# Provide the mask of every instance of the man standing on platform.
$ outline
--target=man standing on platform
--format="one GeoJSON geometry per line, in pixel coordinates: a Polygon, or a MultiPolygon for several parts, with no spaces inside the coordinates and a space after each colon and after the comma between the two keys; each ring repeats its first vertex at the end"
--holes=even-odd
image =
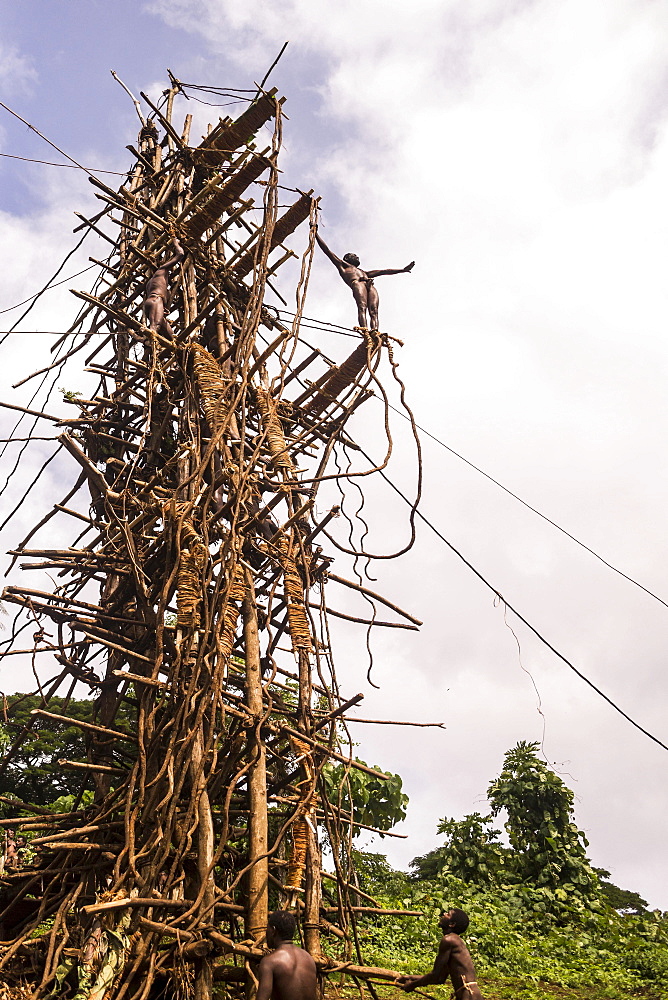
{"type": "Polygon", "coordinates": [[[358,327],[362,330],[378,331],[378,312],[379,296],[374,284],[374,278],[379,276],[406,273],[410,273],[415,264],[414,260],[402,269],[386,269],[366,271],[360,268],[360,261],[356,254],[348,253],[341,259],[332,252],[318,234],[316,234],[317,242],[323,251],[337,268],[342,279],[351,288],[358,310],[358,327]],[[369,318],[367,326],[367,310],[369,318]]]}
{"type": "Polygon", "coordinates": [[[266,936],[266,942],[272,953],[264,957],[259,964],[259,985],[256,1000],[317,1000],[318,988],[315,962],[308,952],[292,943],[296,928],[296,920],[292,913],[285,911],[276,911],[269,915],[266,936]]]}
{"type": "Polygon", "coordinates": [[[451,979],[456,1000],[483,1000],[476,981],[476,974],[468,948],[460,936],[469,926],[469,917],[462,909],[454,908],[442,914],[438,924],[443,933],[432,971],[420,977],[410,976],[401,976],[396,982],[407,992],[411,992],[417,988],[430,985],[440,985],[451,979]]]}

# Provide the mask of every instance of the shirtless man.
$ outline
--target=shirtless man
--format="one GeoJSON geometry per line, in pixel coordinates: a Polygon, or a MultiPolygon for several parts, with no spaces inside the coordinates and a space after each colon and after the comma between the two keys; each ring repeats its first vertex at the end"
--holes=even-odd
{"type": "Polygon", "coordinates": [[[342,279],[351,287],[358,310],[358,325],[360,329],[378,330],[378,308],[379,298],[374,283],[374,277],[411,272],[416,261],[413,261],[403,269],[389,269],[365,271],[359,267],[360,261],[356,254],[350,253],[346,254],[342,259],[332,253],[320,236],[316,234],[317,242],[323,251],[337,268],[342,279]],[[367,326],[367,310],[368,310],[370,326],[367,326]]]}
{"type": "Polygon", "coordinates": [[[267,946],[273,950],[271,954],[264,957],[259,964],[259,985],[256,1000],[316,1000],[318,992],[315,962],[306,951],[291,942],[297,928],[295,918],[289,911],[276,911],[269,915],[266,936],[267,946]]]}
{"type": "Polygon", "coordinates": [[[444,931],[432,971],[420,977],[410,976],[402,976],[396,981],[407,993],[417,988],[430,985],[440,985],[451,979],[456,1000],[483,1000],[477,984],[475,971],[468,948],[459,935],[465,931],[469,924],[469,917],[463,910],[455,908],[441,914],[438,926],[444,931]]]}
{"type": "Polygon", "coordinates": [[[164,333],[171,338],[173,334],[172,329],[165,317],[165,309],[168,297],[167,286],[167,277],[169,268],[182,261],[185,256],[185,252],[175,237],[172,242],[176,252],[175,256],[163,264],[156,270],[147,283],[145,299],[143,305],[144,311],[148,325],[154,332],[164,333]]]}

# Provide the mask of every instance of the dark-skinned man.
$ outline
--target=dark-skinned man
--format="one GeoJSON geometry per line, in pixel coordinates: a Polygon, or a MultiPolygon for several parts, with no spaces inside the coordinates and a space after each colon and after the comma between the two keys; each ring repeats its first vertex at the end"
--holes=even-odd
{"type": "Polygon", "coordinates": [[[143,305],[148,327],[155,332],[163,333],[172,338],[172,328],[165,317],[166,307],[168,299],[167,278],[169,269],[183,260],[185,252],[175,237],[171,242],[176,252],[173,257],[158,267],[148,281],[143,305]]]}
{"type": "Polygon", "coordinates": [[[318,988],[315,962],[308,952],[291,942],[296,930],[296,920],[292,913],[285,911],[277,911],[269,914],[266,937],[266,942],[272,953],[264,957],[259,964],[259,985],[256,1000],[317,1000],[318,988]]]}
{"type": "Polygon", "coordinates": [[[430,985],[441,985],[451,978],[455,1000],[483,1000],[477,984],[475,971],[468,948],[460,936],[469,926],[469,916],[461,909],[455,908],[442,914],[438,924],[443,933],[432,971],[420,977],[410,976],[401,976],[396,982],[407,992],[411,992],[417,988],[430,985]]]}
{"type": "Polygon", "coordinates": [[[374,278],[379,276],[406,273],[410,273],[415,263],[414,261],[402,269],[386,269],[366,271],[359,267],[360,261],[356,254],[348,253],[341,259],[332,252],[318,234],[316,234],[317,242],[323,251],[337,268],[342,279],[351,288],[358,310],[358,325],[360,329],[368,329],[372,331],[378,331],[378,308],[379,300],[378,293],[374,285],[374,278]],[[369,319],[367,327],[367,311],[369,319]]]}

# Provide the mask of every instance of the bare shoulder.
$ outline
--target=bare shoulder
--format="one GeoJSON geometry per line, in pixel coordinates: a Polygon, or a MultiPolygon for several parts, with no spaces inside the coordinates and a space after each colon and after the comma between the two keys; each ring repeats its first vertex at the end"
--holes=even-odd
{"type": "Polygon", "coordinates": [[[454,932],[451,932],[444,936],[443,940],[448,942],[450,948],[458,950],[468,950],[466,943],[459,935],[454,932]]]}
{"type": "Polygon", "coordinates": [[[311,955],[307,951],[296,945],[291,945],[288,947],[283,947],[274,951],[269,955],[262,959],[262,963],[266,962],[271,960],[271,968],[284,968],[292,970],[296,967],[303,969],[311,969],[315,971],[316,967],[315,963],[311,955]]]}
{"type": "Polygon", "coordinates": [[[462,939],[458,935],[453,932],[449,932],[451,933],[444,934],[441,940],[441,947],[444,948],[451,949],[459,944],[463,944],[462,939]]]}

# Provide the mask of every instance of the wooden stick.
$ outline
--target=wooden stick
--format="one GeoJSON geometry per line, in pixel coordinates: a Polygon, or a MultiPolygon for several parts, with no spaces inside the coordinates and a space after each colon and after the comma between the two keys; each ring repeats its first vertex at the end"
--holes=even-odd
{"type": "Polygon", "coordinates": [[[391,720],[368,719],[346,716],[342,721],[360,723],[382,725],[397,725],[415,727],[431,727],[445,729],[447,728],[444,723],[428,722],[418,722],[391,720]]]}
{"type": "Polygon", "coordinates": [[[348,709],[355,706],[364,699],[364,693],[358,693],[316,723],[313,728],[313,733],[327,725],[331,721],[342,716],[348,709]]]}
{"type": "Polygon", "coordinates": [[[385,598],[378,594],[358,584],[332,573],[327,574],[328,579],[339,583],[349,588],[357,591],[375,600],[404,617],[417,626],[421,626],[423,622],[419,620],[385,598]]]}
{"type": "MultiPolygon", "coordinates": [[[[356,913],[384,915],[408,916],[425,917],[424,911],[417,911],[398,909],[389,909],[372,907],[352,906],[347,908],[356,913]]],[[[338,908],[330,907],[324,907],[322,912],[329,913],[339,913],[338,908]]]]}
{"type": "Polygon", "coordinates": [[[86,762],[71,761],[66,759],[59,759],[58,765],[67,770],[81,770],[93,772],[108,773],[127,777],[130,773],[129,770],[122,768],[116,768],[111,766],[100,764],[93,764],[86,762]]]}
{"type": "MultiPolygon", "coordinates": [[[[188,909],[195,904],[194,900],[164,898],[156,897],[129,897],[122,899],[87,905],[81,908],[84,912],[89,914],[127,907],[132,908],[149,908],[188,909]]],[[[221,901],[214,904],[217,909],[238,913],[244,912],[244,906],[221,901]]]]}
{"type": "Polygon", "coordinates": [[[130,734],[110,729],[105,727],[49,712],[43,709],[33,709],[30,714],[33,716],[38,716],[47,718],[82,729],[112,737],[131,741],[135,739],[135,734],[130,734]]]}
{"type": "Polygon", "coordinates": [[[11,404],[7,402],[0,400],[0,405],[4,408],[21,412],[35,417],[49,420],[57,423],[60,419],[60,418],[43,412],[20,406],[16,404],[11,404]]]}
{"type": "Polygon", "coordinates": [[[341,754],[307,736],[302,732],[282,725],[281,730],[311,745],[318,751],[356,769],[368,774],[381,780],[390,780],[391,776],[379,771],[370,768],[351,758],[347,758],[341,754]]]}
{"type": "MultiPolygon", "coordinates": [[[[360,624],[383,627],[398,628],[415,631],[419,631],[418,626],[410,624],[389,622],[378,620],[373,620],[360,618],[336,611],[328,607],[324,607],[324,612],[335,617],[360,624]]],[[[321,604],[310,601],[309,606],[310,608],[323,610],[321,604]]]]}

